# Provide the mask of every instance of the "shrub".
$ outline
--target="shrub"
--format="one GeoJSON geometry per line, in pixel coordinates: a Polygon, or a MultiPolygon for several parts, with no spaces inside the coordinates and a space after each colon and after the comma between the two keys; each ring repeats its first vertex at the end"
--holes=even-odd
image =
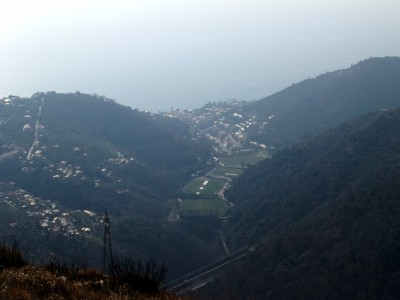
{"type": "Polygon", "coordinates": [[[149,294],[155,294],[160,292],[160,288],[165,279],[167,270],[164,264],[159,267],[153,259],[149,259],[144,263],[129,257],[124,257],[122,258],[115,258],[113,263],[110,266],[110,274],[112,277],[112,288],[117,289],[124,287],[132,291],[137,291],[149,294]]]}
{"type": "Polygon", "coordinates": [[[0,245],[0,271],[4,270],[5,268],[9,268],[14,267],[19,268],[24,266],[28,264],[28,262],[24,257],[19,249],[19,244],[17,240],[13,239],[12,240],[12,245],[11,247],[1,244],[0,245]]]}
{"type": "Polygon", "coordinates": [[[53,273],[58,276],[63,276],[67,278],[69,280],[76,280],[80,271],[81,267],[79,264],[73,263],[66,263],[66,262],[59,259],[53,259],[43,264],[43,268],[53,273]]]}

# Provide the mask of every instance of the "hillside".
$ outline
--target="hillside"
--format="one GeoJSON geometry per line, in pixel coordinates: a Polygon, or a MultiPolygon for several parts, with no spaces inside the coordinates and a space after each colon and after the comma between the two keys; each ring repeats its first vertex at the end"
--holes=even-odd
{"type": "Polygon", "coordinates": [[[351,119],[376,110],[396,108],[400,106],[400,57],[386,57],[384,58],[373,58],[362,61],[347,69],[327,73],[295,84],[279,92],[258,101],[246,105],[242,108],[246,114],[254,115],[262,126],[256,131],[247,132],[248,139],[267,144],[269,146],[279,147],[295,143],[306,137],[310,137],[351,119]]]}
{"type": "Polygon", "coordinates": [[[400,295],[400,234],[400,184],[400,156],[398,150],[400,146],[400,110],[372,113],[347,123],[336,129],[277,153],[274,157],[255,166],[234,182],[228,198],[236,204],[226,228],[231,247],[237,248],[258,243],[258,248],[244,261],[227,271],[225,275],[214,283],[216,291],[229,290],[240,299],[397,299],[400,295]]]}
{"type": "Polygon", "coordinates": [[[0,100],[0,193],[3,235],[14,235],[22,241],[21,247],[29,248],[29,255],[38,260],[47,258],[49,254],[84,261],[90,264],[101,263],[102,214],[107,207],[112,219],[112,230],[114,247],[119,253],[139,257],[152,256],[167,263],[180,265],[173,272],[185,272],[197,265],[207,262],[214,254],[201,241],[191,236],[178,224],[166,222],[170,209],[168,201],[190,177],[191,173],[203,167],[209,157],[210,149],[191,140],[188,126],[174,120],[138,111],[118,104],[106,98],[78,93],[70,94],[49,93],[36,93],[30,98],[9,97],[0,100]],[[176,247],[182,243],[186,247],[176,247]]]}

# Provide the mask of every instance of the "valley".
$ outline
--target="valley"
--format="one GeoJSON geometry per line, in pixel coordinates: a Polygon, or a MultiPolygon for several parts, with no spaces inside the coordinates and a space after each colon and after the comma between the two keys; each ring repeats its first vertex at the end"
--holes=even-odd
{"type": "MultiPolygon", "coordinates": [[[[172,208],[167,221],[178,221],[183,216],[207,216],[224,217],[229,208],[234,205],[225,198],[225,192],[229,187],[232,179],[242,174],[247,167],[269,157],[267,146],[246,140],[246,132],[251,127],[260,127],[253,117],[241,115],[242,103],[233,100],[232,102],[210,104],[204,108],[194,111],[166,113],[167,117],[174,118],[187,123],[196,134],[193,139],[201,141],[208,140],[217,155],[210,158],[204,168],[193,173],[187,183],[183,186],[180,198],[169,201],[172,208]]],[[[109,153],[94,170],[87,169],[87,162],[94,155],[80,143],[67,145],[61,139],[59,144],[49,144],[49,136],[41,118],[45,95],[38,92],[31,101],[27,102],[22,99],[14,97],[4,98],[0,100],[4,107],[13,111],[12,115],[3,115],[1,119],[18,120],[22,127],[22,131],[14,133],[14,141],[24,142],[17,146],[12,143],[3,143],[0,164],[20,162],[22,174],[28,176],[37,172],[60,184],[76,181],[89,184],[96,189],[108,184],[111,175],[115,188],[114,193],[121,194],[130,192],[124,185],[124,177],[114,177],[119,169],[135,163],[135,158],[131,156],[127,158],[120,152],[106,143],[104,145],[109,153]],[[30,145],[28,135],[32,141],[30,145]]],[[[18,209],[25,210],[28,217],[33,218],[40,229],[51,231],[55,234],[70,235],[88,235],[94,227],[98,229],[101,224],[101,217],[96,217],[96,212],[91,212],[84,225],[78,223],[71,215],[78,214],[84,215],[91,210],[83,206],[79,209],[69,210],[65,206],[61,211],[54,200],[44,200],[22,189],[10,188],[4,201],[10,205],[18,205],[18,209]],[[12,201],[7,200],[10,196],[12,201]]],[[[3,186],[10,186],[9,182],[3,186]]]]}
{"type": "MultiPolygon", "coordinates": [[[[120,253],[142,257],[154,256],[173,265],[182,260],[176,254],[175,240],[182,239],[187,246],[182,248],[187,263],[173,270],[169,276],[173,278],[224,256],[228,249],[221,233],[222,221],[227,218],[233,204],[224,196],[233,179],[239,176],[250,166],[270,155],[267,147],[248,140],[248,131],[260,127],[255,119],[240,112],[244,103],[232,102],[211,104],[194,112],[174,112],[174,117],[169,113],[162,117],[124,108],[107,99],[81,94],[58,94],[51,92],[34,94],[30,99],[11,96],[0,100],[1,180],[4,191],[2,198],[5,217],[2,221],[4,235],[11,234],[32,244],[38,244],[34,237],[38,234],[43,240],[50,239],[54,242],[43,244],[32,255],[38,255],[41,260],[49,253],[53,255],[68,257],[67,250],[59,247],[61,238],[73,244],[89,243],[92,250],[99,253],[89,259],[82,248],[81,259],[94,264],[99,263],[102,233],[102,215],[106,207],[110,211],[113,222],[114,242],[120,253]],[[118,114],[135,114],[146,122],[154,122],[166,128],[173,125],[188,146],[185,154],[182,147],[169,150],[171,144],[166,145],[161,138],[156,138],[162,147],[152,146],[143,152],[144,142],[154,143],[154,131],[137,131],[136,127],[126,128],[130,137],[142,136],[133,144],[120,129],[126,123],[115,126],[110,120],[106,126],[95,114],[101,115],[103,106],[110,106],[105,111],[110,119],[110,110],[121,110],[118,114]],[[207,218],[218,218],[205,231],[199,232],[207,218]],[[86,112],[77,117],[73,108],[77,105],[86,112]],[[161,250],[159,245],[167,243],[167,249],[161,250]],[[29,232],[29,239],[22,237],[23,232],[29,232]],[[172,169],[164,163],[174,161],[172,169]],[[191,251],[184,250],[189,246],[191,251]]],[[[176,134],[164,131],[171,138],[176,134]]]]}
{"type": "MultiPolygon", "coordinates": [[[[134,252],[136,256],[144,257],[151,254],[147,250],[149,239],[155,242],[160,234],[171,240],[184,239],[200,255],[200,263],[206,263],[214,251],[205,251],[200,240],[190,237],[178,226],[165,226],[169,208],[168,202],[169,194],[175,193],[177,187],[189,177],[186,173],[199,168],[205,161],[205,146],[196,147],[185,141],[186,136],[181,137],[159,127],[151,115],[126,108],[106,99],[88,95],[74,94],[58,94],[51,92],[34,94],[31,98],[8,97],[0,100],[0,171],[2,218],[2,235],[7,236],[12,235],[23,241],[23,248],[29,244],[40,245],[31,255],[36,256],[35,260],[45,259],[50,254],[71,259],[79,259],[95,265],[100,263],[102,228],[102,215],[106,207],[110,210],[115,234],[114,247],[123,249],[120,253],[132,253],[132,246],[124,246],[133,238],[140,242],[135,243],[134,252]],[[88,248],[83,247],[78,257],[69,256],[70,249],[59,247],[63,238],[67,244],[91,244],[88,248]],[[141,230],[131,225],[124,233],[131,233],[128,239],[118,229],[129,224],[123,219],[129,216],[131,221],[139,222],[141,230]],[[154,144],[153,135],[159,143],[165,143],[164,147],[153,147],[142,149],[146,142],[154,144]],[[77,118],[73,105],[79,106],[83,114],[77,118]],[[99,122],[106,112],[110,125],[99,122]],[[175,152],[174,146],[187,152],[181,155],[175,152]],[[166,155],[172,165],[172,169],[163,162],[166,155]],[[89,256],[85,251],[98,251],[98,254],[89,256]],[[114,113],[120,122],[111,121],[114,113]],[[40,240],[48,240],[48,243],[40,244],[40,240]],[[141,238],[145,231],[147,240],[141,238]],[[139,135],[139,142],[133,141],[139,135]]],[[[163,250],[165,260],[174,260],[175,251],[172,243],[169,250],[163,250]]],[[[192,269],[192,262],[189,258],[187,266],[182,265],[185,271],[192,269]]],[[[154,256],[160,257],[156,246],[154,256]]],[[[182,125],[182,135],[187,130],[182,125]]]]}
{"type": "Polygon", "coordinates": [[[167,280],[172,281],[196,270],[203,276],[202,281],[193,283],[199,295],[208,299],[222,299],[221,290],[258,299],[288,299],[295,293],[301,299],[315,298],[368,299],[362,295],[385,295],[395,300],[399,266],[399,202],[399,101],[400,59],[392,57],[367,59],[347,69],[332,72],[302,81],[264,99],[251,102],[236,101],[210,102],[200,109],[176,110],[155,114],[123,106],[103,96],[75,93],[37,93],[28,98],[10,96],[0,99],[0,235],[17,238],[30,260],[37,261],[61,257],[67,261],[82,261],[98,268],[102,261],[103,232],[102,215],[105,209],[109,210],[114,254],[142,260],[151,257],[166,264],[170,269],[167,280]],[[219,270],[215,273],[201,272],[206,265],[213,271],[214,261],[219,270]]]}

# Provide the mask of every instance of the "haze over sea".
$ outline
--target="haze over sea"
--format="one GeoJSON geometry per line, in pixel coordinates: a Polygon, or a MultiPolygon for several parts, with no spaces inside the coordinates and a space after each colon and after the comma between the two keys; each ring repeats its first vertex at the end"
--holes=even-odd
{"type": "Polygon", "coordinates": [[[334,1],[300,0],[265,1],[261,0],[240,0],[236,1],[220,0],[140,0],[134,1],[116,0],[85,1],[15,0],[0,2],[0,97],[11,95],[29,96],[38,91],[79,92],[102,94],[125,105],[154,112],[165,111],[171,108],[197,108],[210,101],[235,99],[244,100],[256,100],[275,92],[295,82],[329,71],[348,67],[352,64],[372,56],[400,56],[400,2],[396,0],[338,0],[334,1]]]}

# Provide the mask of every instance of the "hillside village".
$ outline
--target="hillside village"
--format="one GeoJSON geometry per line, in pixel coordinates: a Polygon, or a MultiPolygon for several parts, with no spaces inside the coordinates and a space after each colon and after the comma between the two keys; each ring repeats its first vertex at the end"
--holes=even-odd
{"type": "MultiPolygon", "coordinates": [[[[96,213],[89,210],[68,210],[60,207],[53,201],[48,199],[44,199],[35,196],[22,189],[16,189],[13,182],[4,183],[0,181],[0,205],[10,209],[19,213],[23,212],[31,220],[32,220],[38,229],[49,232],[66,236],[90,236],[93,230],[98,228],[101,224],[101,219],[96,213]]],[[[9,228],[17,228],[24,225],[15,220],[9,223],[9,228]]]]}
{"type": "Polygon", "coordinates": [[[67,145],[68,149],[62,149],[62,145],[49,143],[46,134],[46,128],[41,122],[41,113],[45,98],[39,97],[37,101],[32,101],[28,102],[20,98],[11,96],[7,98],[0,99],[0,104],[7,108],[4,112],[4,116],[8,113],[7,109],[13,109],[12,116],[3,122],[0,114],[0,126],[4,126],[13,119],[23,120],[23,124],[21,124],[21,131],[18,136],[14,137],[21,144],[29,142],[29,148],[25,149],[12,143],[8,143],[6,138],[1,146],[0,151],[0,163],[4,163],[13,158],[18,158],[22,164],[22,172],[27,173],[31,172],[37,168],[41,168],[50,174],[54,180],[66,180],[71,178],[75,178],[79,180],[93,180],[96,187],[102,182],[101,178],[110,176],[113,168],[135,161],[133,157],[125,158],[123,154],[115,149],[112,149],[109,157],[103,160],[102,164],[98,166],[96,171],[98,178],[89,178],[86,173],[91,173],[91,177],[93,177],[93,171],[84,169],[85,161],[90,159],[90,153],[78,145],[67,145]],[[58,157],[62,153],[64,156],[67,152],[68,157],[58,157]],[[77,161],[82,164],[76,164],[70,162],[77,161]]]}
{"type": "MultiPolygon", "coordinates": [[[[43,97],[38,97],[36,101],[27,101],[17,97],[10,96],[0,100],[1,111],[0,118],[0,126],[6,126],[13,122],[19,122],[21,130],[14,136],[7,137],[1,136],[2,142],[0,148],[0,165],[15,162],[21,166],[21,173],[27,175],[35,171],[39,170],[48,177],[55,181],[67,181],[71,180],[91,182],[95,188],[99,187],[112,173],[114,169],[134,161],[132,157],[128,159],[121,153],[115,150],[109,158],[104,159],[95,171],[85,168],[85,161],[89,159],[91,154],[75,145],[69,146],[66,152],[62,145],[49,143],[46,134],[46,128],[41,122],[41,113],[44,102],[43,97]],[[68,152],[69,157],[59,156],[68,152]],[[82,163],[73,163],[78,161],[82,163]]],[[[94,228],[98,228],[103,220],[96,213],[86,209],[78,210],[69,210],[61,207],[51,199],[43,199],[15,186],[15,182],[0,182],[0,204],[15,211],[24,212],[28,218],[34,222],[39,230],[67,236],[90,236],[94,228]]],[[[17,221],[13,221],[8,224],[10,228],[17,229],[21,224],[17,221]]],[[[123,193],[128,191],[117,186],[116,193],[123,193]]]]}

